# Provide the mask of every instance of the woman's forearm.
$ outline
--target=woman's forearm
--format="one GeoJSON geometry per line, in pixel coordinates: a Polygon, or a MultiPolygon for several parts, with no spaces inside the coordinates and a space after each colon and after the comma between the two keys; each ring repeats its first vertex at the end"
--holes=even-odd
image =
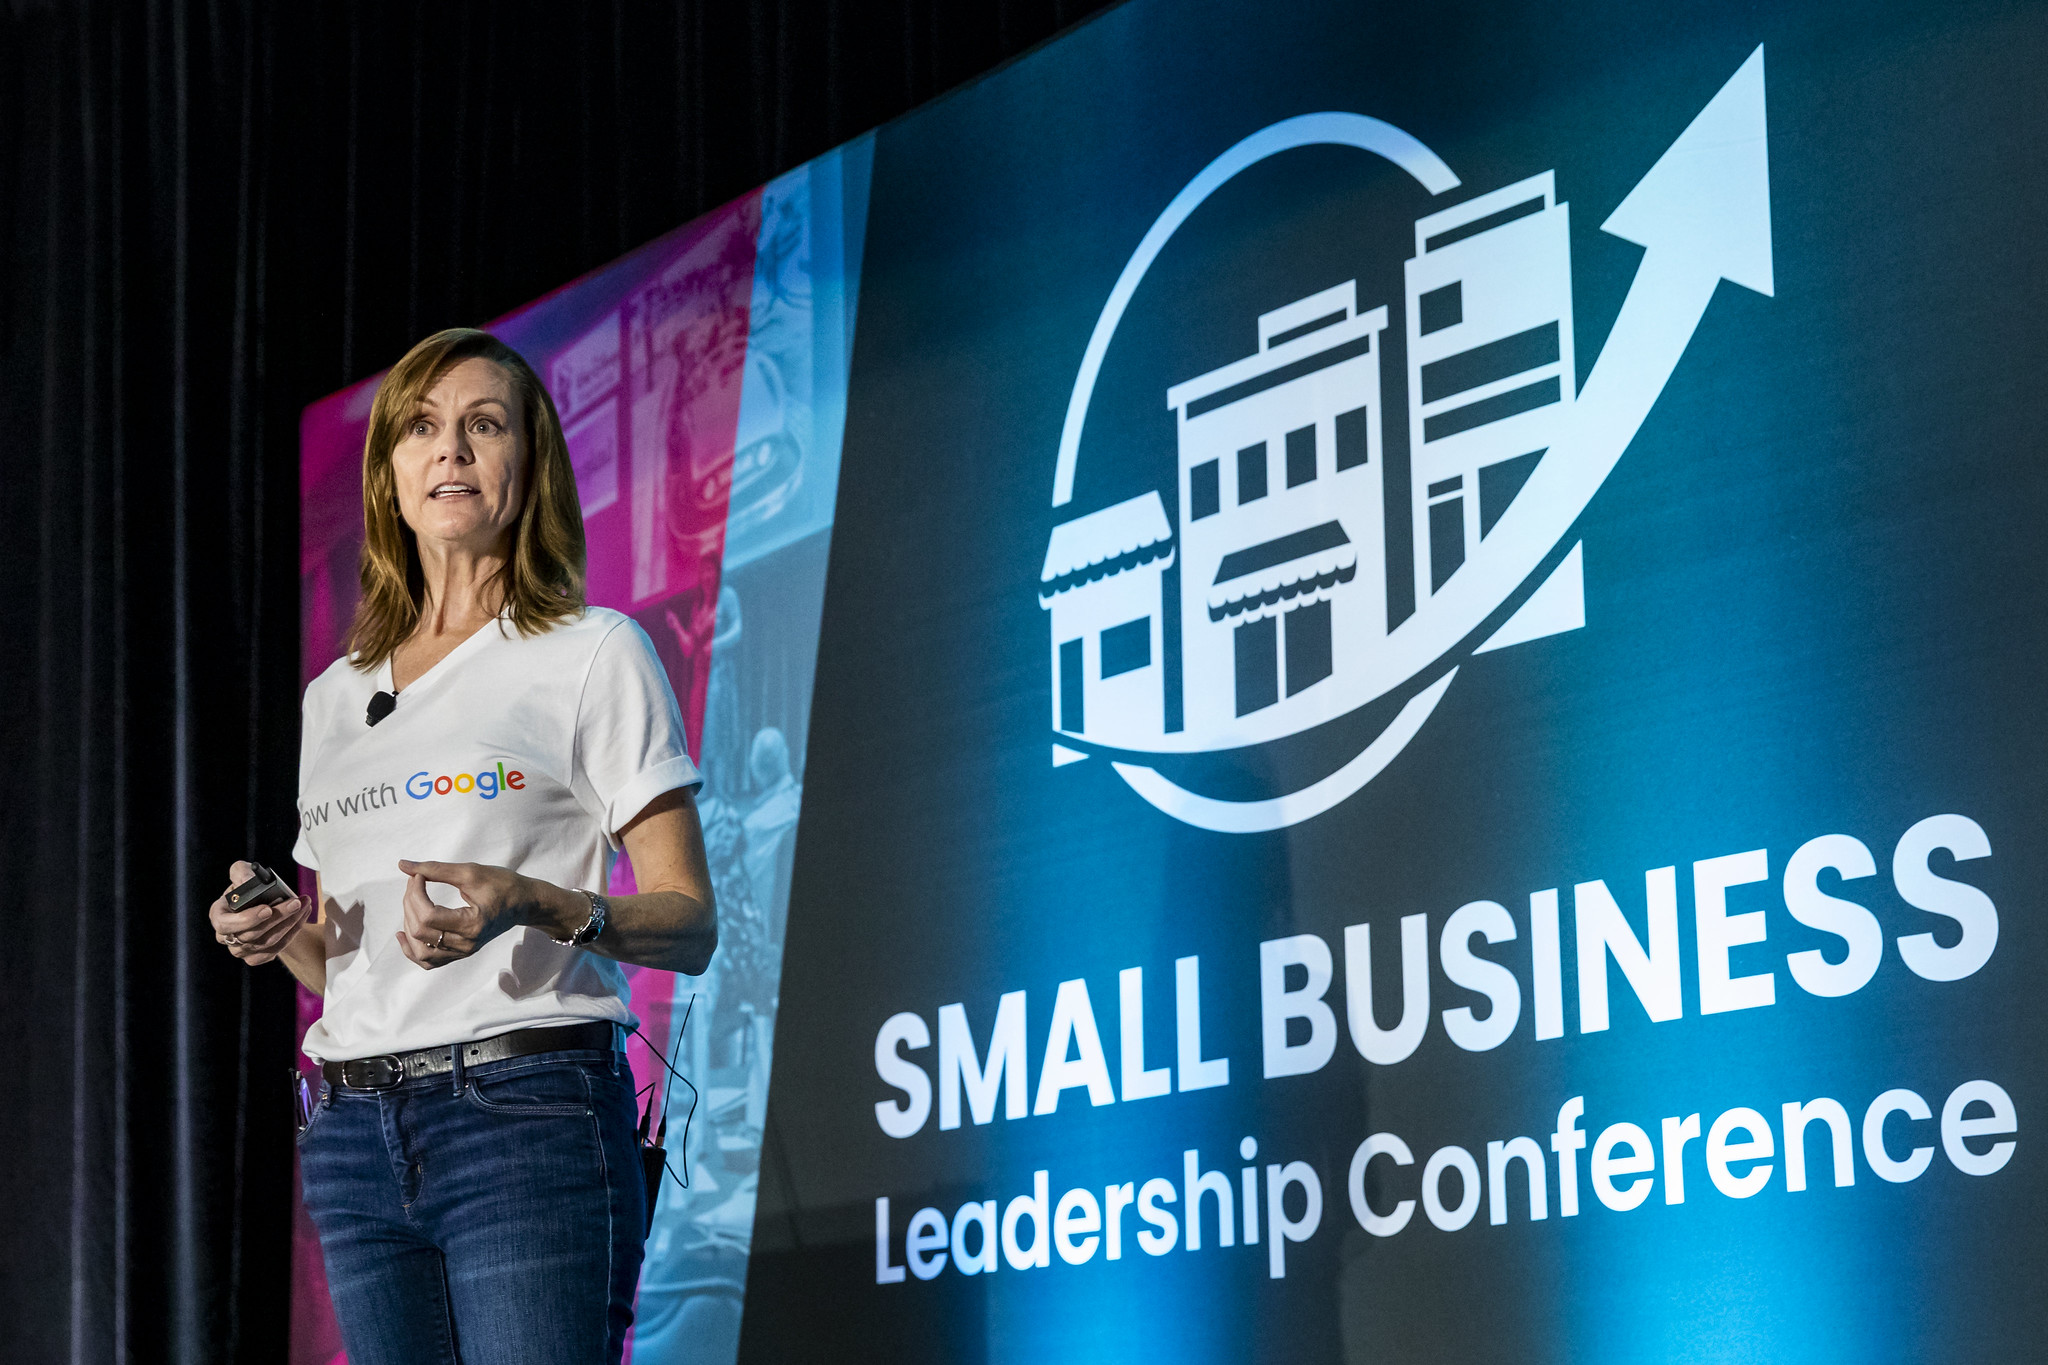
{"type": "MultiPolygon", "coordinates": [[[[622,829],[620,837],[642,892],[608,899],[610,910],[604,931],[584,948],[625,963],[695,975],[706,971],[717,943],[716,907],[692,793],[684,787],[661,795],[622,829]]],[[[462,959],[514,926],[534,926],[560,942],[569,942],[590,922],[593,906],[587,894],[498,865],[399,860],[397,866],[409,879],[404,898],[405,926],[395,937],[405,955],[429,970],[462,959]],[[460,906],[437,903],[426,891],[430,882],[452,886],[462,898],[460,906]]]]}
{"type": "Polygon", "coordinates": [[[307,921],[301,924],[297,931],[278,954],[278,958],[301,984],[316,994],[324,996],[326,981],[326,960],[324,935],[320,926],[307,921]]]}
{"type": "Polygon", "coordinates": [[[610,899],[611,913],[605,933],[591,946],[623,962],[657,967],[689,975],[699,975],[707,969],[718,942],[713,907],[679,891],[656,891],[610,899]]]}
{"type": "MultiPolygon", "coordinates": [[[[585,948],[625,963],[696,975],[706,970],[717,944],[715,909],[708,899],[677,891],[659,890],[608,898],[610,912],[605,932],[585,948]]],[[[569,939],[589,921],[590,903],[581,892],[536,882],[536,915],[531,921],[558,939],[569,939]]]]}

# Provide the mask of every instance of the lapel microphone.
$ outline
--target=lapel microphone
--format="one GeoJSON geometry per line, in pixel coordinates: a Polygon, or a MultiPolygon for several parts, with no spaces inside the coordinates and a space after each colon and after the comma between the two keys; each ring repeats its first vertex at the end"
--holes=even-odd
{"type": "Polygon", "coordinates": [[[379,691],[373,695],[366,709],[366,724],[372,728],[392,713],[396,704],[395,693],[379,691]]]}

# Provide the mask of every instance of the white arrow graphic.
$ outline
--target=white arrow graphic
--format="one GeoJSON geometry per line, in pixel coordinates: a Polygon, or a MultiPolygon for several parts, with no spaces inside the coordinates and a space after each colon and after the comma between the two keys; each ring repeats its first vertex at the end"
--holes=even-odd
{"type": "Polygon", "coordinates": [[[1645,255],[1610,334],[1551,457],[1544,460],[1502,520],[1499,549],[1527,562],[1529,571],[1560,540],[1622,457],[1674,370],[1722,278],[1769,296],[1774,290],[1769,203],[1763,50],[1760,45],[1602,226],[1604,231],[1645,246],[1645,255]]]}
{"type": "MultiPolygon", "coordinates": [[[[1773,291],[1763,48],[1759,46],[1606,220],[1603,230],[1645,247],[1645,254],[1606,343],[1557,440],[1503,516],[1462,568],[1363,665],[1374,675],[1367,695],[1382,695],[1417,676],[1461,646],[1504,599],[1500,585],[1524,583],[1561,541],[1627,449],[1674,370],[1722,278],[1769,296],[1773,291]]],[[[1303,791],[1261,801],[1222,801],[1185,790],[1147,766],[1118,762],[1115,769],[1148,802],[1185,823],[1222,832],[1256,832],[1282,828],[1332,808],[1376,776],[1418,731],[1447,688],[1448,674],[1412,699],[1381,738],[1342,768],[1303,791]]]]}

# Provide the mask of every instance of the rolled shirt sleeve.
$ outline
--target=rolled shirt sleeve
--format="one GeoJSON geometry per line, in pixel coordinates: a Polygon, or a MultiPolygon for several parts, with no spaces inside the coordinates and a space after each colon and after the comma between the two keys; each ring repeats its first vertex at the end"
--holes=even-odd
{"type": "Polygon", "coordinates": [[[614,850],[620,847],[619,832],[657,798],[668,791],[699,786],[702,776],[689,754],[680,708],[650,639],[631,618],[622,620],[607,634],[594,655],[579,704],[575,740],[576,785],[586,790],[599,813],[606,839],[614,850]]]}

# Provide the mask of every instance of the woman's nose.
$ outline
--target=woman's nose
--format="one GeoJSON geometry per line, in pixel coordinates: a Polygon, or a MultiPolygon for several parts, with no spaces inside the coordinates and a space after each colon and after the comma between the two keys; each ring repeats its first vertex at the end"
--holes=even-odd
{"type": "Polygon", "coordinates": [[[473,454],[465,432],[457,425],[447,429],[437,443],[434,454],[437,463],[467,463],[473,461],[473,454]]]}

